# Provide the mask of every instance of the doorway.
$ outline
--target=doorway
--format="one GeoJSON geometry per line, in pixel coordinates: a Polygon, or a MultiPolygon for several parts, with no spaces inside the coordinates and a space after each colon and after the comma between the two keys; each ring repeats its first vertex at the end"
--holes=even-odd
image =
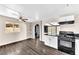
{"type": "Polygon", "coordinates": [[[40,37],[40,29],[39,24],[36,24],[35,27],[35,39],[39,39],[40,37]]]}

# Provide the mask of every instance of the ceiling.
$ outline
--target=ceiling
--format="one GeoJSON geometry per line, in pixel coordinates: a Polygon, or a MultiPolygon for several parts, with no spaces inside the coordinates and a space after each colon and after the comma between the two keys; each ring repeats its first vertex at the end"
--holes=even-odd
{"type": "Polygon", "coordinates": [[[5,7],[6,5],[6,7],[16,11],[18,12],[23,16],[24,16],[30,20],[27,21],[32,21],[43,20],[53,18],[51,19],[56,18],[60,16],[71,14],[79,14],[79,4],[71,4],[73,5],[69,4],[4,4],[5,7]]]}

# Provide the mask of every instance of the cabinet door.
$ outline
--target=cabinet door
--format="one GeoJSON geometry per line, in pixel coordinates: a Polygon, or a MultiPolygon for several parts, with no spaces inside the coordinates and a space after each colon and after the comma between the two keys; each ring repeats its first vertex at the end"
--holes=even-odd
{"type": "Polygon", "coordinates": [[[74,15],[69,15],[71,16],[67,16],[65,17],[65,21],[69,21],[74,20],[74,15]]]}
{"type": "Polygon", "coordinates": [[[51,42],[50,40],[51,45],[50,43],[51,47],[58,49],[58,41],[57,37],[51,37],[51,42]]]}
{"type": "Polygon", "coordinates": [[[76,39],[75,42],[75,54],[78,55],[79,55],[79,39],[76,39]]]}
{"type": "Polygon", "coordinates": [[[58,41],[57,37],[47,36],[46,35],[45,44],[45,45],[50,46],[50,47],[58,49],[58,41]]]}
{"type": "Polygon", "coordinates": [[[49,41],[49,36],[45,36],[45,45],[48,45],[49,47],[50,43],[49,45],[50,41],[49,43],[50,39],[49,41]]]}
{"type": "Polygon", "coordinates": [[[66,16],[59,18],[59,22],[67,21],[71,21],[74,20],[74,15],[69,15],[71,16],[66,16]]]}

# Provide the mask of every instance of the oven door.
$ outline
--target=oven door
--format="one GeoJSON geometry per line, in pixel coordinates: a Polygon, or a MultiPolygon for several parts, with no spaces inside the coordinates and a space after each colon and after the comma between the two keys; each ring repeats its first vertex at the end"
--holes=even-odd
{"type": "Polygon", "coordinates": [[[70,54],[74,55],[75,53],[75,42],[71,42],[62,40],[59,40],[58,43],[58,50],[65,52],[69,54],[70,54]]]}
{"type": "Polygon", "coordinates": [[[72,48],[72,42],[64,41],[65,40],[60,40],[60,46],[69,47],[67,48],[72,48]]]}

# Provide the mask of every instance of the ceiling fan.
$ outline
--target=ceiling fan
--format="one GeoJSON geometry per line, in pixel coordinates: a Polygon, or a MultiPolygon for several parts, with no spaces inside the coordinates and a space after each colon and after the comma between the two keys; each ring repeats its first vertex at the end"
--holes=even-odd
{"type": "Polygon", "coordinates": [[[18,18],[22,20],[20,21],[27,22],[25,21],[29,19],[25,18],[24,18],[21,16],[18,18]]]}

